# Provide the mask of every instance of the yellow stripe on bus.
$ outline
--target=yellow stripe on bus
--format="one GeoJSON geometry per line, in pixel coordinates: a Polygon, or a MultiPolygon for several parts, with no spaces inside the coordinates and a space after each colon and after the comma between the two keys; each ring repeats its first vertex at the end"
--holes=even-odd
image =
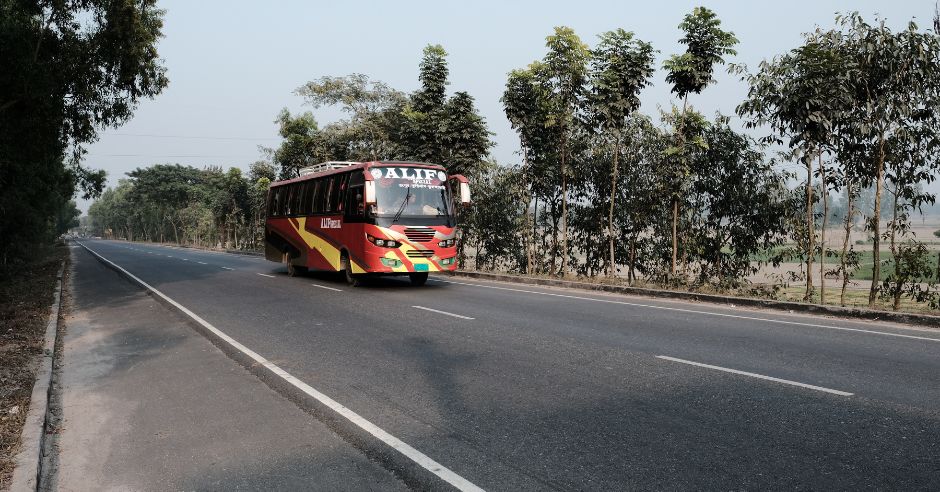
{"type": "MultiPolygon", "coordinates": [[[[306,230],[305,226],[306,218],[300,216],[297,220],[299,225],[297,231],[301,238],[307,243],[308,247],[317,251],[323,256],[334,270],[339,271],[341,267],[340,256],[340,250],[320,237],[306,230]]],[[[364,273],[365,271],[352,260],[353,273],[364,273]]]]}

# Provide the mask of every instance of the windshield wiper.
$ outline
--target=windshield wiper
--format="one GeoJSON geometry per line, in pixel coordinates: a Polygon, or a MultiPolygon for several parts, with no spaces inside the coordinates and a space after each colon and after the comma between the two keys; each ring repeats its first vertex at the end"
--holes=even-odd
{"type": "Polygon", "coordinates": [[[406,206],[411,195],[410,191],[411,189],[411,184],[407,188],[406,194],[403,201],[395,215],[394,215],[392,223],[396,223],[400,217],[404,210],[406,206]]]}

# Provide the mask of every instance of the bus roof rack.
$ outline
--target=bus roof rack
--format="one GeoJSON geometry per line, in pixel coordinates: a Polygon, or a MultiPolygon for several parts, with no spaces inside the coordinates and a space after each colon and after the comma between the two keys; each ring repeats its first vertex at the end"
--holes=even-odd
{"type": "Polygon", "coordinates": [[[342,168],[360,164],[359,162],[343,161],[329,161],[302,168],[299,171],[299,175],[303,176],[305,175],[314,174],[330,170],[342,168]]]}

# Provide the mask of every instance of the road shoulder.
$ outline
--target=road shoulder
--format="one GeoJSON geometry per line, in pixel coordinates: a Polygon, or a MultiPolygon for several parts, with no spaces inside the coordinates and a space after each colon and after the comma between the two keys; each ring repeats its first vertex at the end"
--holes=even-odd
{"type": "Polygon", "coordinates": [[[80,249],[74,248],[71,287],[74,308],[66,320],[62,373],[63,429],[58,439],[58,462],[53,485],[62,489],[315,489],[322,490],[401,489],[405,487],[396,477],[349,445],[320,422],[265,385],[193,330],[183,319],[80,249]]]}

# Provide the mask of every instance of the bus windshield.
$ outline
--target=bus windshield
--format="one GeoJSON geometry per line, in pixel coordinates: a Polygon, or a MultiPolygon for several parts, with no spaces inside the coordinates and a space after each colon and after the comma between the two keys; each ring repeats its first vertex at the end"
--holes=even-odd
{"type": "Polygon", "coordinates": [[[397,218],[403,216],[449,216],[451,212],[450,194],[446,185],[446,173],[434,169],[399,167],[374,167],[369,170],[376,183],[376,216],[397,218]]]}

